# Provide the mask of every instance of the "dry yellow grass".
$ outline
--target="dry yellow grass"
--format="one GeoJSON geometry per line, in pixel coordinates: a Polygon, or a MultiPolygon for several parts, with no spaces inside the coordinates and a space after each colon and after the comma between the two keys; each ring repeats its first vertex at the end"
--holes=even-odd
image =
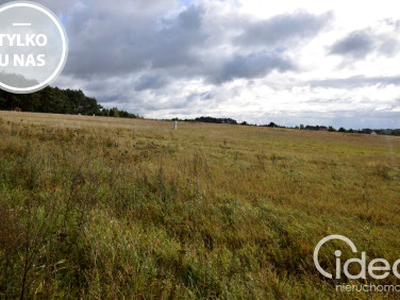
{"type": "MultiPolygon", "coordinates": [[[[0,296],[48,297],[101,299],[110,298],[220,298],[224,299],[263,298],[319,298],[352,296],[335,294],[334,283],[319,275],[313,264],[312,253],[318,241],[329,234],[341,234],[350,238],[363,250],[373,257],[384,257],[392,262],[399,258],[400,208],[400,137],[390,137],[181,122],[175,132],[170,122],[94,117],[5,112],[0,112],[0,227],[8,229],[0,231],[0,254],[3,259],[0,271],[0,296]]],[[[321,257],[327,268],[334,268],[334,262],[326,251],[321,257]]],[[[396,278],[388,277],[383,283],[396,283],[396,278]]],[[[367,294],[358,294],[359,298],[368,298],[367,294]]]]}

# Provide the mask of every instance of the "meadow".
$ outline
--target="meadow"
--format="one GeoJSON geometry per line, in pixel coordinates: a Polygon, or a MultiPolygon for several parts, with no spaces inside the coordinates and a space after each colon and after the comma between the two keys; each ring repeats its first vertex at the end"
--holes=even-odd
{"type": "MultiPolygon", "coordinates": [[[[396,137],[199,123],[179,123],[176,131],[172,130],[172,123],[160,121],[11,112],[0,112],[0,298],[43,299],[298,299],[354,298],[361,299],[396,297],[389,293],[340,293],[335,290],[336,281],[327,279],[317,272],[313,262],[313,250],[320,239],[331,234],[340,234],[348,237],[370,258],[383,257],[392,262],[400,258],[400,138],[396,137]]],[[[329,243],[320,254],[321,263],[328,270],[333,270],[335,243],[329,243]]],[[[400,284],[395,276],[374,282],[381,284],[400,284]]],[[[344,279],[341,283],[367,283],[371,282],[344,279]]],[[[343,259],[352,255],[344,251],[343,259]]]]}

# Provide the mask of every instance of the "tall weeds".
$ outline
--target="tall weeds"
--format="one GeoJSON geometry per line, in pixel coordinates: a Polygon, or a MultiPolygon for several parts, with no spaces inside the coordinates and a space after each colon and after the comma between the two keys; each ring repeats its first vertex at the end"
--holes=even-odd
{"type": "MultiPolygon", "coordinates": [[[[313,136],[313,133],[244,127],[208,125],[197,128],[194,124],[182,124],[178,131],[172,133],[161,123],[139,120],[120,123],[116,120],[108,121],[106,130],[102,120],[93,125],[93,118],[63,119],[63,124],[33,115],[26,115],[22,123],[12,115],[1,115],[0,127],[0,298],[19,299],[74,298],[94,299],[137,298],[178,299],[206,298],[210,299],[277,298],[328,298],[334,291],[334,286],[319,276],[313,264],[312,253],[317,242],[326,235],[336,233],[345,235],[374,256],[395,259],[398,252],[398,208],[399,190],[395,178],[399,178],[400,142],[394,138],[390,154],[377,143],[378,139],[366,137],[343,141],[343,136],[334,134],[313,136]]],[[[327,269],[335,267],[327,251],[320,257],[327,269]]]]}

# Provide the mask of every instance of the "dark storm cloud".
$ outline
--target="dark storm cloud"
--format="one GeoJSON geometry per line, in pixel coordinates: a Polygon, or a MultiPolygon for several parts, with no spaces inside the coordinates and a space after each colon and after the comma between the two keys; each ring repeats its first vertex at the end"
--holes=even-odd
{"type": "MultiPolygon", "coordinates": [[[[201,27],[203,9],[199,7],[193,6],[189,6],[189,8],[181,13],[180,15],[179,13],[177,20],[173,20],[172,22],[172,26],[174,26],[174,22],[178,22],[178,24],[181,28],[185,28],[187,30],[197,30],[201,27]]],[[[169,23],[167,19],[165,23],[169,23]]]]}
{"type": "Polygon", "coordinates": [[[275,16],[267,20],[257,21],[248,23],[241,34],[237,37],[236,41],[241,45],[246,47],[251,46],[281,46],[290,41],[297,41],[315,36],[332,20],[333,16],[331,12],[320,15],[315,15],[301,11],[291,14],[284,14],[275,16]]]}
{"type": "Polygon", "coordinates": [[[70,37],[70,54],[65,73],[88,78],[94,75],[112,76],[117,74],[122,75],[138,71],[147,68],[173,68],[181,66],[191,66],[196,63],[198,59],[193,49],[200,47],[204,44],[206,37],[200,30],[203,13],[202,7],[191,6],[174,17],[166,18],[152,18],[141,20],[136,18],[138,12],[123,14],[116,14],[93,11],[91,7],[83,7],[72,14],[68,17],[67,30],[70,37]]]}
{"type": "Polygon", "coordinates": [[[400,86],[400,76],[364,77],[366,76],[354,76],[349,78],[341,79],[334,79],[316,80],[309,82],[311,87],[333,88],[342,89],[352,89],[359,88],[376,85],[381,86],[393,85],[400,86]]]}
{"type": "Polygon", "coordinates": [[[371,29],[367,29],[363,30],[355,31],[350,33],[345,37],[337,41],[331,46],[329,50],[329,54],[338,55],[355,60],[365,59],[367,55],[374,53],[390,57],[396,54],[399,46],[398,40],[389,35],[375,34],[371,29]]]}
{"type": "MultiPolygon", "coordinates": [[[[69,6],[74,5],[75,2],[76,4],[76,1],[66,0],[56,0],[58,1],[50,0],[38,0],[34,2],[36,2],[40,4],[45,6],[54,12],[54,13],[59,14],[65,13],[68,9],[69,6]]],[[[7,2],[9,1],[5,1],[3,2],[7,2]]]]}
{"type": "Polygon", "coordinates": [[[219,84],[236,79],[249,79],[262,77],[275,70],[280,72],[284,72],[296,69],[296,66],[287,58],[279,52],[261,52],[244,56],[242,55],[236,55],[230,60],[224,64],[219,73],[211,77],[212,82],[219,84]]]}
{"type": "Polygon", "coordinates": [[[258,78],[268,74],[274,70],[281,72],[295,69],[294,63],[285,57],[288,44],[315,36],[332,19],[332,14],[313,15],[306,12],[279,15],[263,21],[252,22],[237,16],[241,21],[234,24],[234,30],[241,33],[225,38],[226,24],[218,19],[212,22],[219,30],[210,29],[206,6],[202,5],[190,5],[179,8],[178,13],[166,14],[166,10],[156,10],[162,3],[171,5],[172,0],[154,1],[139,1],[129,2],[117,0],[112,3],[102,0],[73,1],[65,8],[65,1],[50,5],[49,0],[41,0],[56,9],[60,10],[65,19],[70,45],[69,57],[63,74],[86,80],[119,76],[131,76],[136,77],[144,72],[149,75],[139,79],[133,86],[137,91],[164,87],[174,79],[182,79],[201,78],[215,84],[220,84],[238,78],[258,78]],[[238,47],[235,55],[214,50],[222,44],[228,47],[238,47]],[[260,47],[251,52],[256,54],[248,54],[251,45],[260,47]],[[275,49],[281,49],[279,54],[275,49]]]}
{"type": "Polygon", "coordinates": [[[150,89],[159,89],[167,85],[168,84],[168,80],[161,76],[157,75],[142,75],[138,80],[135,85],[135,90],[138,91],[142,91],[150,89]]]}
{"type": "Polygon", "coordinates": [[[200,63],[196,50],[204,48],[207,37],[200,29],[204,15],[204,11],[202,7],[194,6],[190,6],[175,18],[163,20],[163,28],[150,34],[154,35],[150,37],[149,44],[150,45],[149,49],[144,49],[146,57],[152,64],[152,68],[164,68],[184,66],[186,67],[195,65],[200,63]]]}
{"type": "Polygon", "coordinates": [[[331,46],[329,54],[334,54],[346,56],[349,56],[355,59],[359,59],[364,58],[375,49],[375,40],[373,36],[369,32],[363,31],[357,31],[351,33],[346,37],[337,41],[331,46]]]}

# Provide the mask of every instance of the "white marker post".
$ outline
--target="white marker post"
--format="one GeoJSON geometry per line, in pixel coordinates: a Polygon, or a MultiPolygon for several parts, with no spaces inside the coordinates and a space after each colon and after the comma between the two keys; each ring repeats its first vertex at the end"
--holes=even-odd
{"type": "Polygon", "coordinates": [[[177,130],[178,128],[178,121],[174,121],[173,124],[173,130],[177,130]]]}

